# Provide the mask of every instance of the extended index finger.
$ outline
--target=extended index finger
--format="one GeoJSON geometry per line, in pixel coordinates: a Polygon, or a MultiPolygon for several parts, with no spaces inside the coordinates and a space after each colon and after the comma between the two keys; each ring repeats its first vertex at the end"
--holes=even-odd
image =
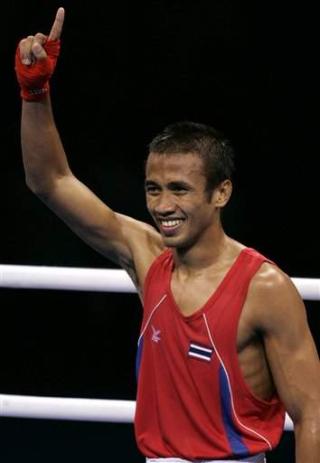
{"type": "Polygon", "coordinates": [[[48,37],[48,40],[57,40],[60,38],[63,26],[65,14],[64,8],[60,7],[57,12],[55,19],[48,37]]]}

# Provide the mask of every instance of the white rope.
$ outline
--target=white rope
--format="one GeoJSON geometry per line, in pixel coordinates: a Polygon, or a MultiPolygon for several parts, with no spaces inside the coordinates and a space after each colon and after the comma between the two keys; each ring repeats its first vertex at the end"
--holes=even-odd
{"type": "Polygon", "coordinates": [[[0,287],[12,288],[43,289],[65,290],[88,291],[119,292],[128,292],[132,293],[136,291],[134,286],[128,275],[124,270],[114,269],[95,269],[64,267],[31,266],[9,265],[0,265],[0,287]]]}
{"type": "Polygon", "coordinates": [[[293,431],[294,427],[293,429],[293,423],[291,419],[288,415],[289,414],[286,414],[285,421],[284,430],[289,431],[293,431]]]}
{"type": "Polygon", "coordinates": [[[73,398],[42,397],[14,395],[0,395],[0,416],[5,417],[51,419],[85,421],[110,422],[114,422],[129,423],[133,422],[135,410],[135,401],[113,400],[73,398]]]}
{"type": "Polygon", "coordinates": [[[292,282],[293,282],[300,293],[301,297],[305,300],[320,300],[320,279],[300,278],[292,278],[292,282]]]}
{"type": "MultiPolygon", "coordinates": [[[[89,291],[116,292],[122,292],[133,293],[136,291],[134,285],[125,271],[117,269],[102,269],[59,267],[35,266],[5,265],[0,265],[0,287],[13,288],[66,290],[89,291]]],[[[291,278],[300,293],[301,297],[306,300],[320,300],[320,279],[298,278],[291,278]]]]}
{"type": "MultiPolygon", "coordinates": [[[[107,400],[72,398],[39,397],[31,396],[6,395],[0,395],[0,416],[26,418],[54,419],[83,421],[116,422],[129,423],[133,422],[135,411],[135,401],[107,400]]],[[[285,430],[291,431],[294,428],[291,420],[286,414],[285,430]]]]}

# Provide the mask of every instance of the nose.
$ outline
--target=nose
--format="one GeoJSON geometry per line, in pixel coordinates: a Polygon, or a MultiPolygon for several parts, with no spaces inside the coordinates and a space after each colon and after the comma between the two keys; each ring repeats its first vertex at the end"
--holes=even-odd
{"type": "Polygon", "coordinates": [[[155,199],[154,205],[153,209],[156,214],[160,215],[165,216],[169,215],[175,211],[175,204],[172,195],[168,192],[161,192],[155,199]]]}

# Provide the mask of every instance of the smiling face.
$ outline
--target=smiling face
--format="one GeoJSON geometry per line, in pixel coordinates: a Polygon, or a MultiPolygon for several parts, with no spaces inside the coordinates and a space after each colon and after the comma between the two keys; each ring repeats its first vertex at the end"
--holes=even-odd
{"type": "Polygon", "coordinates": [[[206,242],[212,235],[217,223],[220,223],[220,208],[224,206],[228,200],[231,192],[231,183],[228,179],[217,187],[210,196],[206,190],[206,179],[204,172],[203,162],[199,155],[191,153],[184,154],[164,154],[150,153],[146,167],[146,179],[145,183],[147,208],[159,229],[166,247],[187,248],[199,242],[206,242]]]}

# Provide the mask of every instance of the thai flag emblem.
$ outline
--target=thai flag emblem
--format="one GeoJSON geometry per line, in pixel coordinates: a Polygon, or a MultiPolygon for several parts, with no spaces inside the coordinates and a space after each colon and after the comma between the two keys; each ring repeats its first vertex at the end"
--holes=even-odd
{"type": "Polygon", "coordinates": [[[198,344],[191,342],[189,346],[188,355],[188,356],[202,360],[209,362],[211,361],[212,355],[214,351],[213,350],[213,349],[206,346],[202,346],[198,344]]]}

